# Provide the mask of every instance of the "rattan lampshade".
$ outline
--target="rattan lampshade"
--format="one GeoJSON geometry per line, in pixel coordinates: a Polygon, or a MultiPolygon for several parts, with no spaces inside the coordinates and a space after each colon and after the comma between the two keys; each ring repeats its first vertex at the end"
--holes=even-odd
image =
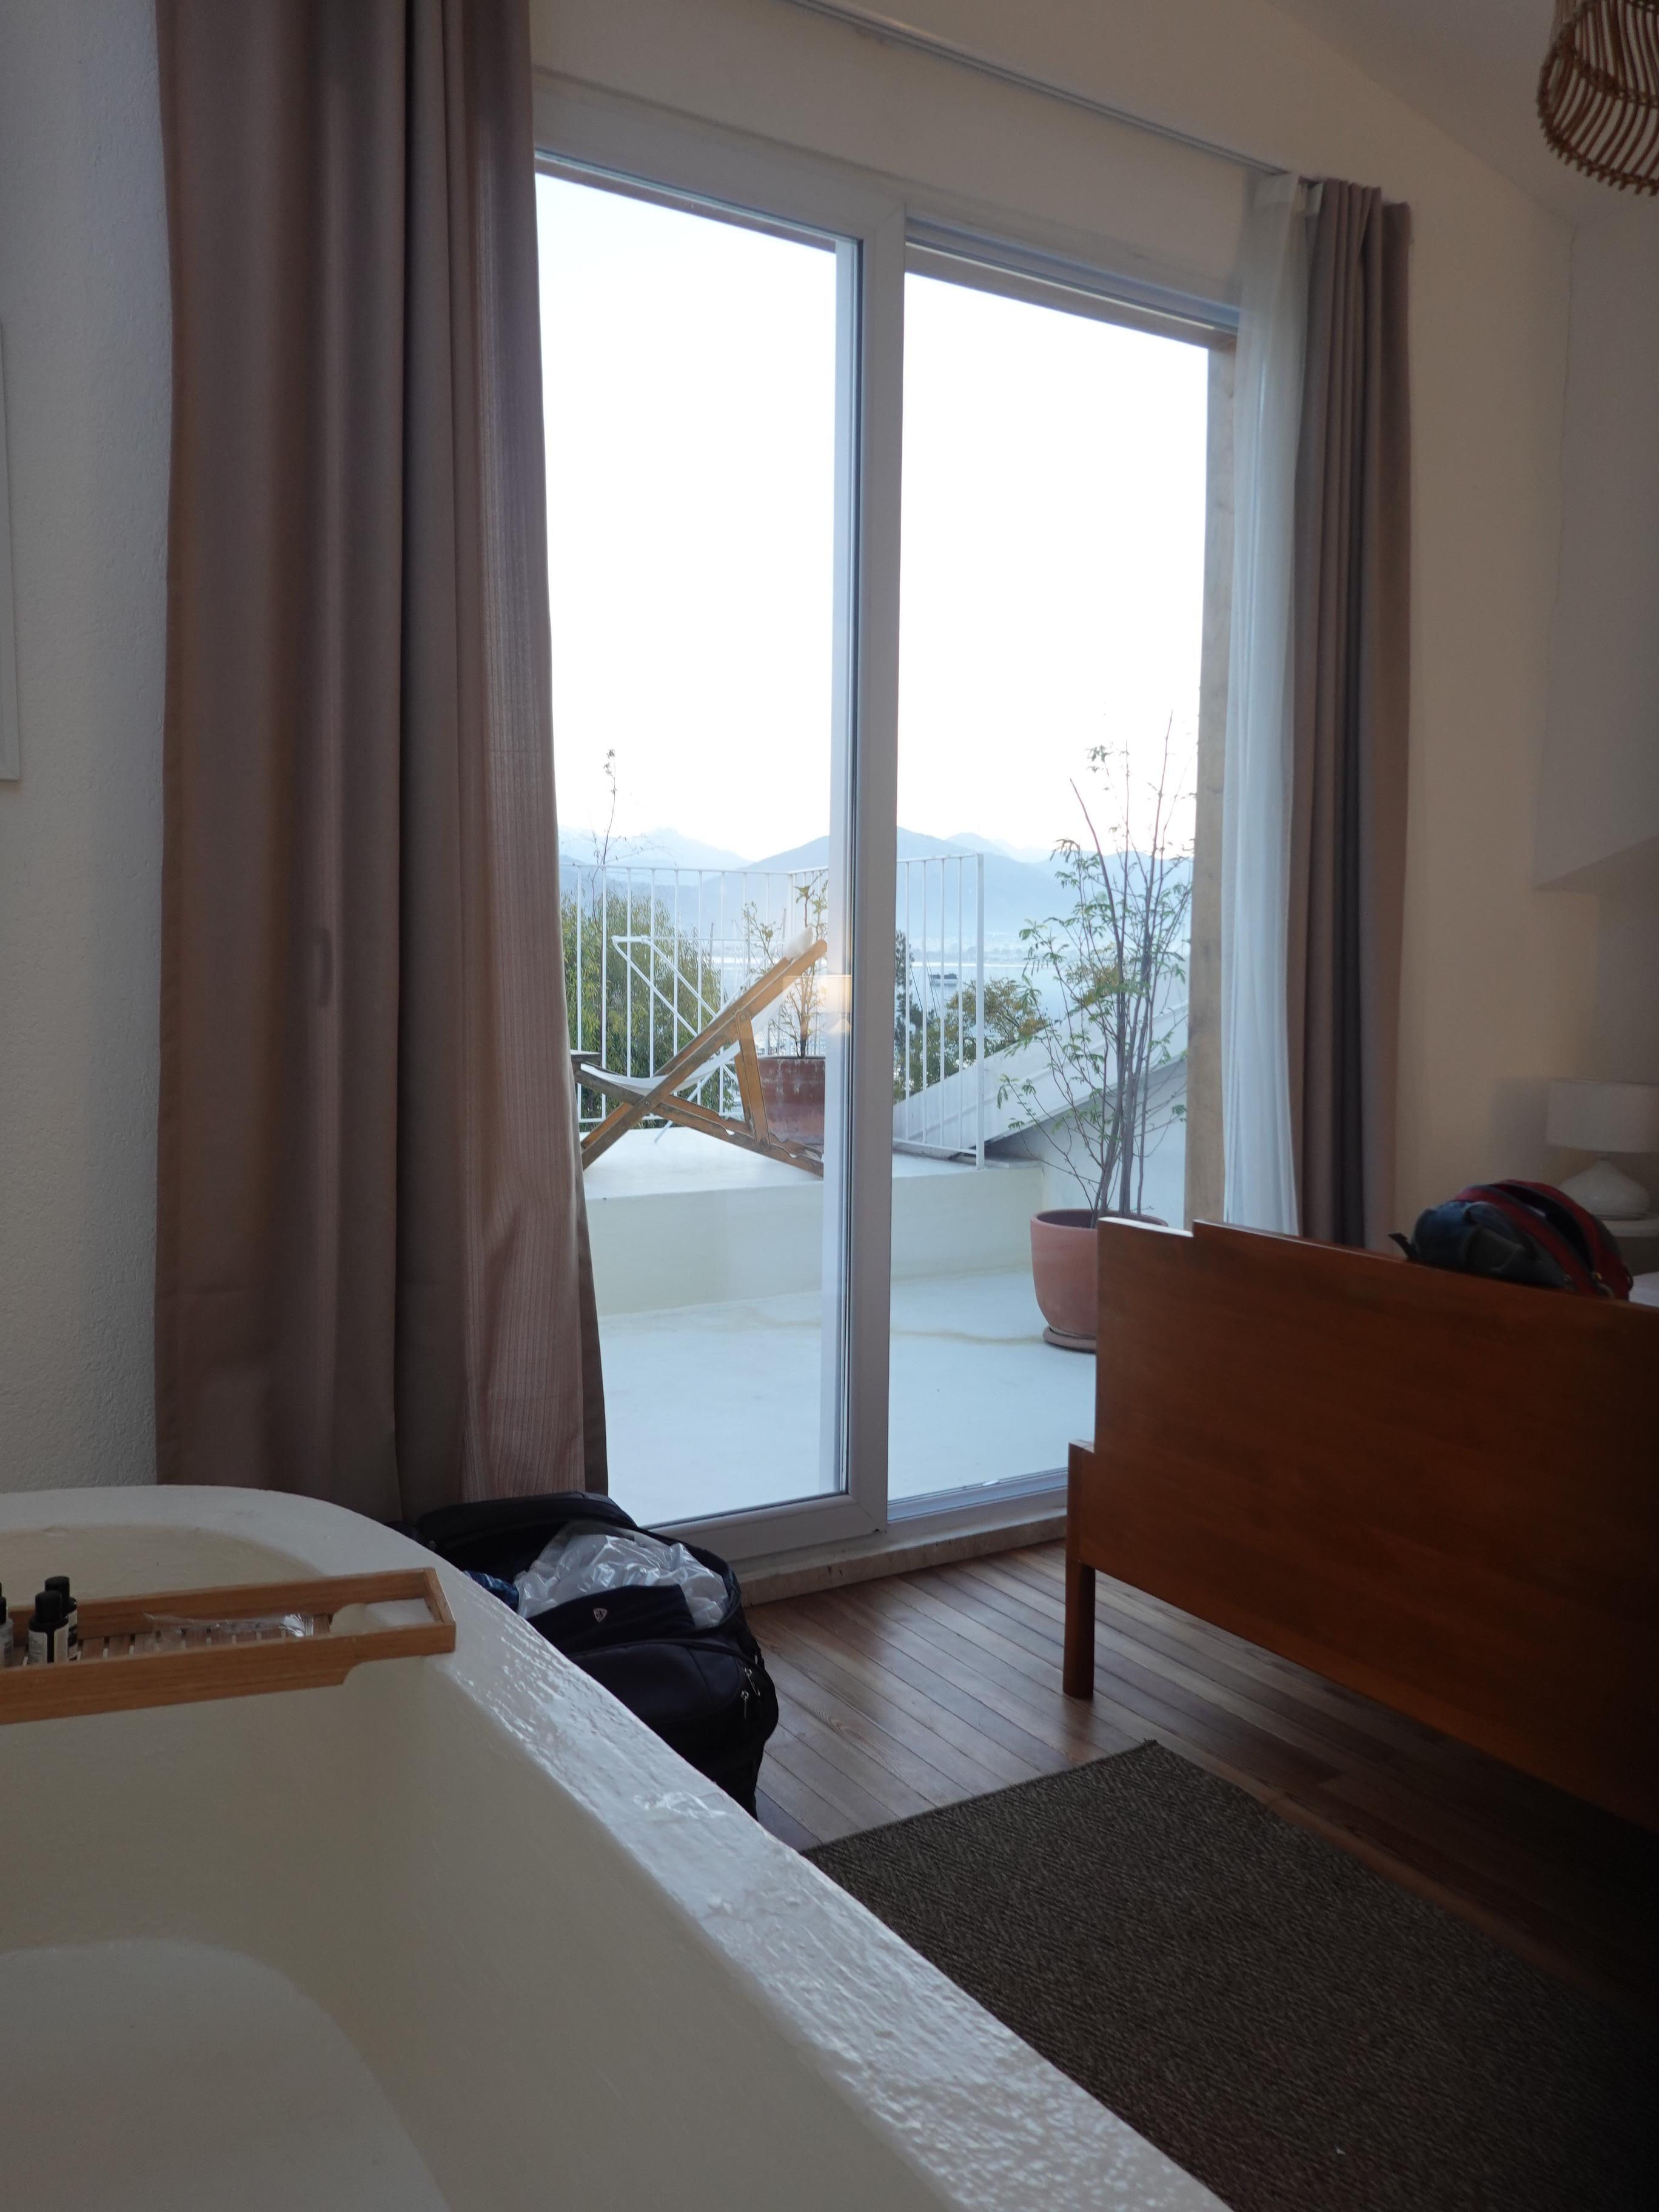
{"type": "Polygon", "coordinates": [[[1659,0],[1555,0],[1554,33],[1539,82],[1538,106],[1547,140],[1564,160],[1617,188],[1659,193],[1659,0]]]}

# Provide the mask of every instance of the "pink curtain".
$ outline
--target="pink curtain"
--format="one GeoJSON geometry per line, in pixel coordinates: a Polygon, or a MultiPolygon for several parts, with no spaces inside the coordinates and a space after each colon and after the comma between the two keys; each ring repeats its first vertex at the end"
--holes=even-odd
{"type": "Polygon", "coordinates": [[[158,1467],[164,1480],[299,1490],[391,1519],[455,1499],[605,1484],[604,1413],[564,1006],[552,769],[538,301],[528,41],[523,0],[158,0],[174,311],[157,1292],[158,1467]]]}

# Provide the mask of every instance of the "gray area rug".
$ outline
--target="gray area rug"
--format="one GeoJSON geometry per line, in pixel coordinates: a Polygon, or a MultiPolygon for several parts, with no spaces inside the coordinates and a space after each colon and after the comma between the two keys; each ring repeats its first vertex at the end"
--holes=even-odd
{"type": "Polygon", "coordinates": [[[1241,2212],[1650,2212],[1659,2203],[1659,2034],[1533,1967],[1462,1920],[1390,1883],[1335,1847],[1155,1744],[817,1848],[807,1856],[1017,2033],[1241,2212]]]}

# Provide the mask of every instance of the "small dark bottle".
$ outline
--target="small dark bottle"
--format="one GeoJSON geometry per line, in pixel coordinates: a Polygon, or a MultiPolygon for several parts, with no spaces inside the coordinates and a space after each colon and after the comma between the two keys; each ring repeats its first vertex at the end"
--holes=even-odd
{"type": "Polygon", "coordinates": [[[28,1629],[27,1664],[66,1662],[70,1656],[67,1619],[60,1591],[45,1589],[38,1594],[28,1629]]]}
{"type": "Polygon", "coordinates": [[[13,1664],[13,1635],[9,1613],[6,1607],[3,1589],[0,1587],[0,1669],[13,1664]]]}
{"type": "Polygon", "coordinates": [[[63,1601],[69,1638],[68,1656],[72,1659],[78,1658],[80,1650],[78,1604],[71,1591],[70,1578],[64,1574],[46,1577],[45,1589],[60,1594],[63,1601]]]}

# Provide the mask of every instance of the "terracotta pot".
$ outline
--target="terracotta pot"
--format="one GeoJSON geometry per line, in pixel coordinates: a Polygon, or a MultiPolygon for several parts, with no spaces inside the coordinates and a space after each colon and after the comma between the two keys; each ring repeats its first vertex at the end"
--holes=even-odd
{"type": "Polygon", "coordinates": [[[762,1092],[772,1134],[802,1144],[823,1146],[825,1130],[825,1060],[817,1056],[762,1056],[758,1060],[762,1092]]]}
{"type": "MultiPolygon", "coordinates": [[[[1093,1352],[1097,1337],[1097,1257],[1095,1219],[1086,1208],[1048,1210],[1032,1217],[1030,1229],[1035,1295],[1046,1323],[1044,1340],[1061,1348],[1093,1352]]],[[[1158,1226],[1168,1225],[1157,1216],[1130,1217],[1158,1226]]]]}

